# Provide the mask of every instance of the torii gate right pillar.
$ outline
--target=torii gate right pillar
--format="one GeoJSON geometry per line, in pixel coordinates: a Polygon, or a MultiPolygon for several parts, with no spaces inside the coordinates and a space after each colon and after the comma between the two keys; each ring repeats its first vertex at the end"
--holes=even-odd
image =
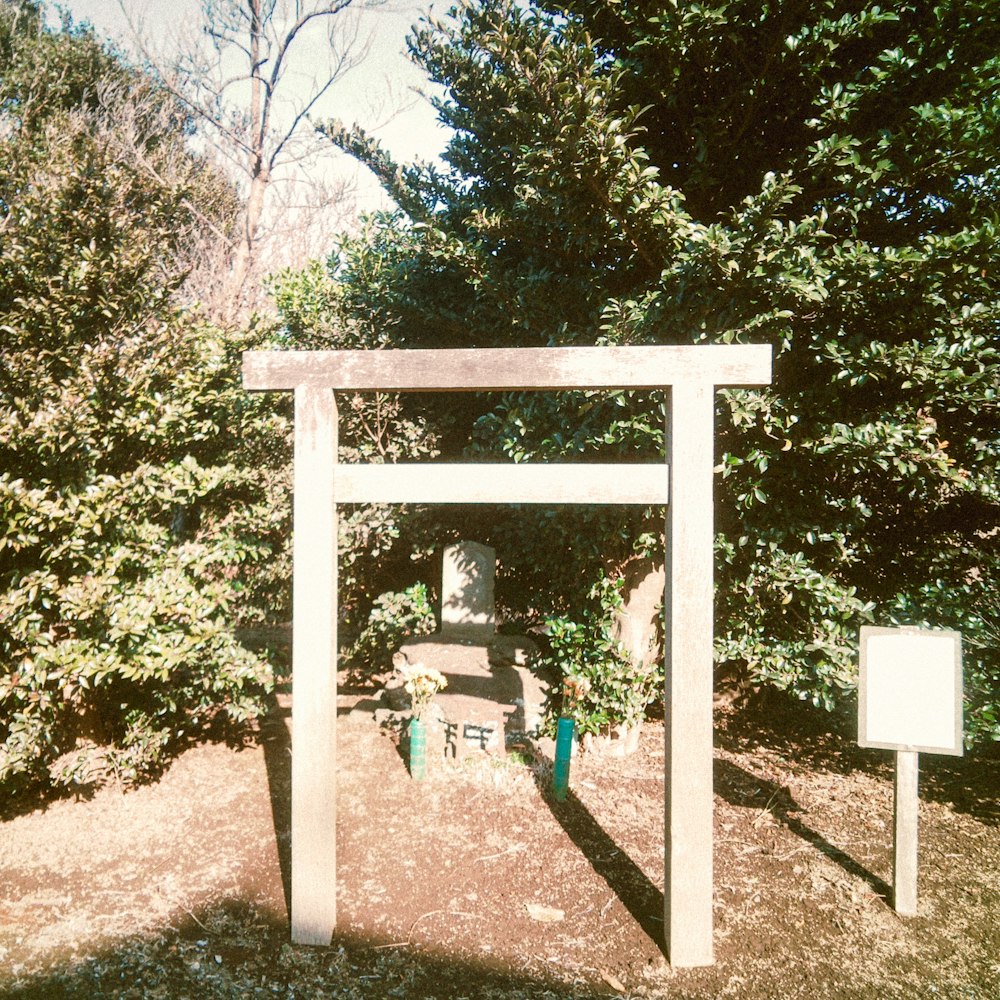
{"type": "Polygon", "coordinates": [[[671,387],[666,430],[666,458],[670,471],[670,500],[666,513],[665,586],[665,844],[664,931],[668,958],[674,968],[713,964],[713,528],[714,385],[703,383],[680,383],[671,387]]]}

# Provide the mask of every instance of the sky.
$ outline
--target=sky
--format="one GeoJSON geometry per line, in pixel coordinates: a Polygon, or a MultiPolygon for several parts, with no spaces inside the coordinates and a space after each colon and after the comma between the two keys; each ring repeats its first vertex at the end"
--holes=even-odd
{"type": "MultiPolygon", "coordinates": [[[[313,116],[319,119],[338,118],[347,123],[358,122],[379,139],[399,163],[418,158],[433,160],[443,149],[447,138],[426,95],[430,85],[419,69],[410,62],[405,51],[405,39],[412,25],[418,21],[427,7],[402,0],[390,0],[375,7],[357,11],[362,35],[370,40],[367,56],[333,87],[313,116]]],[[[196,22],[203,0],[123,0],[131,19],[143,21],[148,35],[168,50],[177,33],[177,26],[196,22]]],[[[59,6],[69,11],[76,21],[89,21],[100,36],[107,36],[127,52],[133,48],[133,35],[119,0],[60,0],[59,6]]],[[[386,207],[387,200],[372,177],[347,156],[333,155],[326,169],[355,180],[359,210],[386,207]]]]}

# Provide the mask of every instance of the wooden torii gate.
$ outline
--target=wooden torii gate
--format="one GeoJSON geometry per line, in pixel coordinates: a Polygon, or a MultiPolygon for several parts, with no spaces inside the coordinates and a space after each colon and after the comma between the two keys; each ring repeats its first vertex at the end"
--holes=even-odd
{"type": "Polygon", "coordinates": [[[293,693],[291,931],[295,943],[329,945],[336,922],[336,851],[337,504],[346,502],[639,503],[666,503],[665,598],[665,941],[670,964],[683,968],[713,963],[713,503],[712,494],[714,393],[717,386],[767,385],[771,378],[771,349],[766,344],[506,349],[246,352],[243,357],[243,385],[250,390],[294,390],[293,693]],[[338,421],[334,391],[483,391],[668,389],[665,465],[522,464],[488,465],[337,465],[338,421]]]}

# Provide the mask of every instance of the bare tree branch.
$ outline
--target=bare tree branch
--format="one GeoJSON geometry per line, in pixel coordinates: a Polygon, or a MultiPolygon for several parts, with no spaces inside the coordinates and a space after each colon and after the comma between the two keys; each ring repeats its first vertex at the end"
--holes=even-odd
{"type": "MultiPolygon", "coordinates": [[[[336,83],[362,58],[368,47],[349,15],[352,7],[374,5],[368,0],[203,0],[200,30],[180,41],[181,52],[168,61],[156,55],[138,23],[130,20],[141,53],[190,114],[200,135],[214,146],[217,156],[238,168],[243,205],[237,244],[232,247],[226,284],[221,294],[221,311],[228,320],[242,316],[259,282],[269,200],[268,193],[277,173],[289,170],[326,144],[307,127],[311,113],[329,96],[336,83]],[[315,42],[322,37],[326,55],[319,71],[311,74],[297,72],[304,65],[306,36],[315,42]],[[321,36],[314,30],[321,24],[327,29],[321,36]]],[[[126,0],[118,1],[129,19],[126,0]]]]}

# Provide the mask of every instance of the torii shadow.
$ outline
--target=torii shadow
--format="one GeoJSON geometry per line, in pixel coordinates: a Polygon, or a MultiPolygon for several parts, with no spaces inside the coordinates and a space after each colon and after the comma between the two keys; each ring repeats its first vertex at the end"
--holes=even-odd
{"type": "Polygon", "coordinates": [[[546,769],[534,769],[534,778],[546,803],[564,831],[595,871],[604,881],[660,952],[667,957],[663,918],[664,908],[664,894],[602,827],[584,803],[570,789],[564,802],[556,800],[551,789],[551,773],[546,769]]]}
{"type": "MultiPolygon", "coordinates": [[[[570,790],[565,801],[557,801],[552,793],[550,769],[540,768],[533,771],[535,781],[547,806],[566,834],[656,947],[666,956],[663,918],[664,894],[603,828],[584,803],[570,790]]],[[[759,808],[762,797],[777,820],[791,832],[851,875],[867,883],[875,894],[891,905],[892,891],[888,883],[828,840],[798,817],[799,807],[786,789],[776,783],[753,774],[728,761],[715,758],[715,792],[733,805],[759,808]]],[[[291,741],[286,722],[287,710],[278,707],[276,700],[262,728],[264,751],[285,905],[290,913],[290,759],[291,741]]]]}
{"type": "Polygon", "coordinates": [[[272,694],[266,715],[262,721],[260,737],[263,750],[285,909],[286,919],[291,915],[291,735],[289,725],[291,712],[290,708],[280,706],[276,696],[272,694]]]}
{"type": "Polygon", "coordinates": [[[840,867],[847,873],[866,882],[875,894],[891,905],[894,894],[887,882],[869,870],[795,815],[801,809],[784,786],[753,774],[728,761],[716,758],[714,763],[715,791],[734,806],[761,808],[760,797],[765,795],[766,809],[787,829],[840,867]]]}

